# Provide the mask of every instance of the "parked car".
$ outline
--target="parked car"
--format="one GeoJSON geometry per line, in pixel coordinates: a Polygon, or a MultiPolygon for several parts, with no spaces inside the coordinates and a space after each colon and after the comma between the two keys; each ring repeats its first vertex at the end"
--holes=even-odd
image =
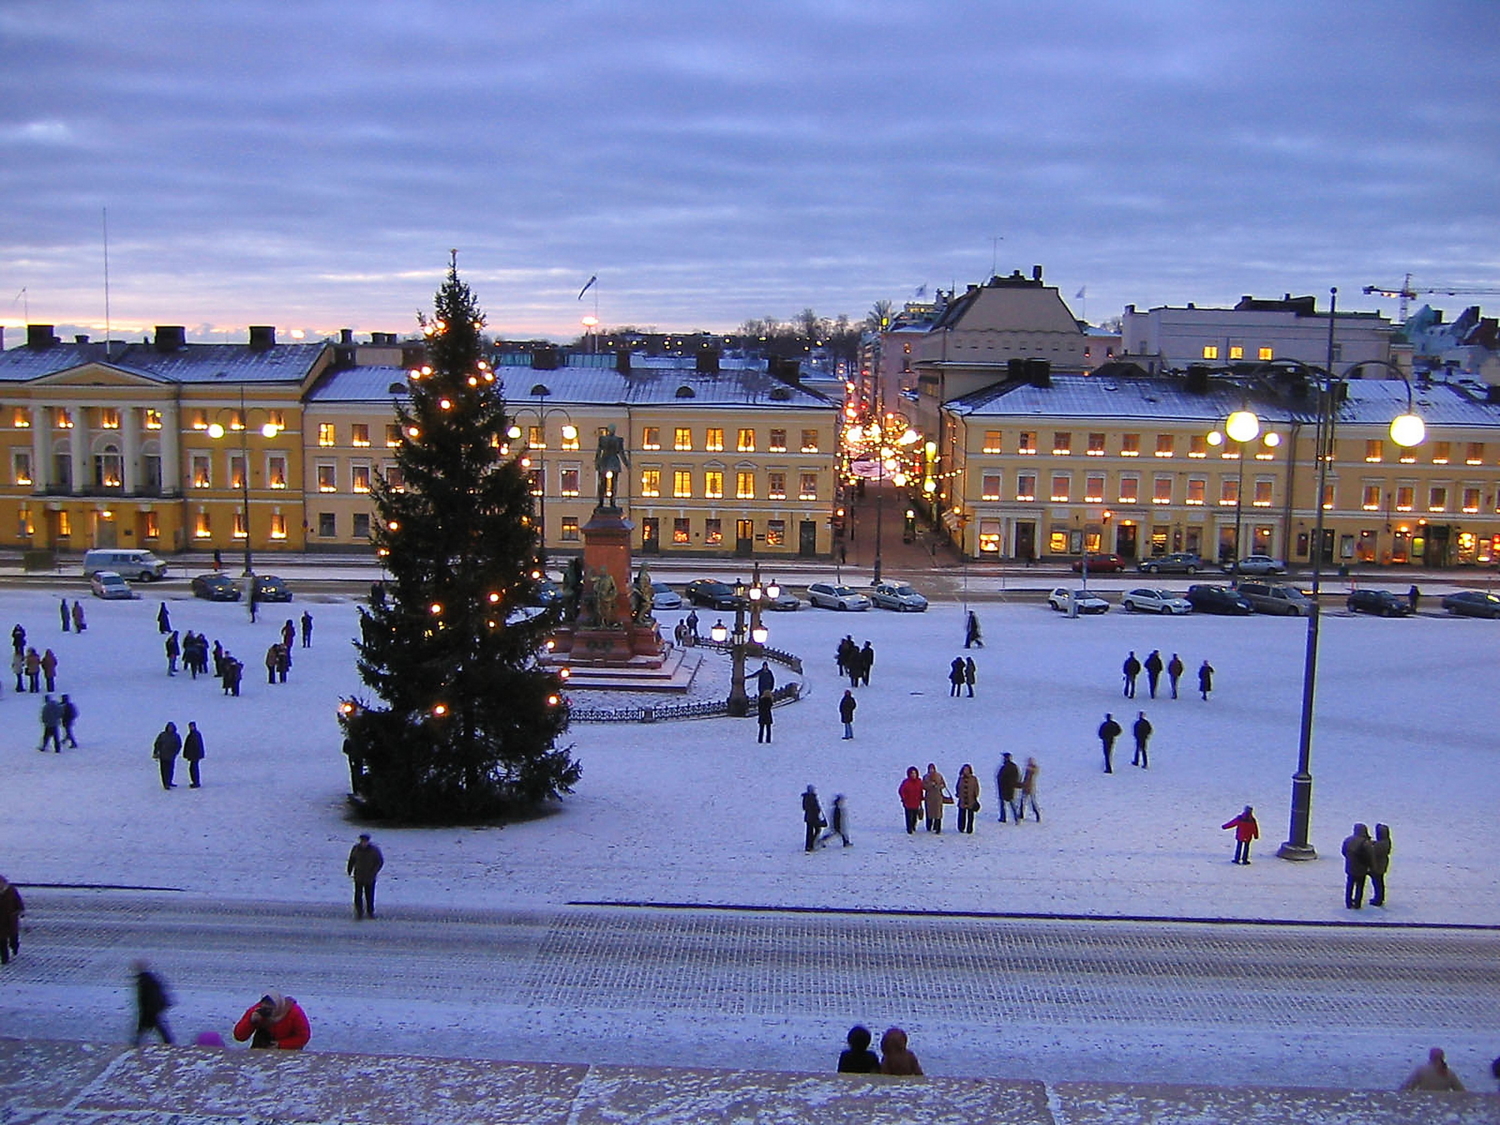
{"type": "Polygon", "coordinates": [[[1196,612],[1221,615],[1250,615],[1254,610],[1249,601],[1230,587],[1218,585],[1196,584],[1189,587],[1184,596],[1196,612]]]}
{"type": "Polygon", "coordinates": [[[252,595],[257,602],[290,602],[294,599],[292,592],[281,577],[271,575],[263,575],[252,578],[252,595]]]}
{"type": "Polygon", "coordinates": [[[652,603],[652,608],[658,610],[669,610],[680,609],[683,604],[683,598],[666,583],[661,581],[652,581],[651,586],[653,592],[652,603]]]}
{"type": "Polygon", "coordinates": [[[872,588],[870,598],[875,606],[902,612],[922,612],[928,608],[928,600],[914,589],[912,585],[906,582],[886,580],[876,584],[872,588]]]}
{"type": "MultiPolygon", "coordinates": [[[[1126,560],[1115,554],[1089,554],[1087,558],[1087,568],[1090,573],[1117,573],[1125,570],[1127,566],[1126,560]]],[[[1071,567],[1072,571],[1076,573],[1082,572],[1084,560],[1081,558],[1072,562],[1071,567]]]]}
{"type": "Polygon", "coordinates": [[[546,607],[560,601],[563,597],[561,589],[557,583],[552,578],[543,578],[537,582],[529,601],[530,606],[546,607]]]}
{"type": "Polygon", "coordinates": [[[1130,590],[1121,599],[1121,605],[1128,612],[1151,612],[1161,614],[1185,614],[1191,612],[1193,608],[1192,604],[1182,597],[1169,590],[1142,587],[1130,590]]]}
{"type": "Polygon", "coordinates": [[[1048,596],[1048,604],[1055,610],[1066,613],[1070,611],[1070,606],[1076,604],[1078,614],[1108,613],[1111,603],[1091,592],[1081,589],[1055,588],[1048,596]]]}
{"type": "Polygon", "coordinates": [[[1407,616],[1412,614],[1412,608],[1406,595],[1384,590],[1366,588],[1352,590],[1346,600],[1346,608],[1352,613],[1368,613],[1386,617],[1407,616]]]}
{"type": "Polygon", "coordinates": [[[1442,608],[1451,614],[1500,619],[1500,595],[1483,591],[1468,590],[1455,592],[1442,597],[1442,608]]]}
{"type": "Polygon", "coordinates": [[[775,597],[765,596],[763,602],[765,609],[786,612],[799,610],[802,603],[797,597],[784,587],[778,587],[778,592],[775,597]]]}
{"type": "Polygon", "coordinates": [[[1313,603],[1301,590],[1286,584],[1241,581],[1236,588],[1240,595],[1250,602],[1255,612],[1265,614],[1307,616],[1312,613],[1313,603]]]}
{"type": "Polygon", "coordinates": [[[1286,573],[1287,567],[1285,562],[1266,555],[1254,554],[1240,560],[1237,568],[1232,560],[1221,565],[1221,569],[1226,573],[1238,573],[1242,575],[1277,575],[1286,573]]]}
{"type": "Polygon", "coordinates": [[[842,611],[861,611],[869,609],[871,604],[870,599],[849,586],[826,583],[813,583],[808,588],[808,600],[812,606],[830,608],[842,611]]]}
{"type": "Polygon", "coordinates": [[[734,587],[722,581],[704,578],[690,581],[684,589],[684,595],[690,603],[720,610],[732,610],[746,605],[746,600],[736,594],[734,587]]]}
{"type": "Polygon", "coordinates": [[[108,571],[97,571],[90,575],[90,586],[94,596],[109,600],[137,599],[140,595],[134,591],[119,573],[108,571]]]}
{"type": "Polygon", "coordinates": [[[83,572],[86,577],[97,571],[109,571],[145,582],[163,579],[166,574],[168,564],[149,550],[130,548],[91,548],[84,553],[83,572]]]}
{"type": "Polygon", "coordinates": [[[190,588],[194,596],[212,601],[221,601],[234,602],[240,599],[241,593],[234,581],[227,575],[215,572],[198,575],[191,579],[190,588]]]}
{"type": "Polygon", "coordinates": [[[1180,573],[1193,574],[1205,569],[1208,565],[1201,556],[1190,552],[1179,552],[1141,559],[1136,568],[1143,573],[1180,573]]]}

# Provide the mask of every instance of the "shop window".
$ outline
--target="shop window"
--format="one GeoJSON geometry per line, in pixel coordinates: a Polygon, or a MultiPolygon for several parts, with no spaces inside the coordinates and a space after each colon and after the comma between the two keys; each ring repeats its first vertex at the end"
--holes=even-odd
{"type": "Polygon", "coordinates": [[[690,528],[690,519],[685,517],[678,517],[673,519],[672,542],[676,545],[687,545],[691,543],[690,528]]]}
{"type": "Polygon", "coordinates": [[[988,554],[995,555],[999,553],[1001,545],[1000,522],[996,520],[982,520],[979,527],[978,538],[978,549],[980,554],[988,554]]]}
{"type": "Polygon", "coordinates": [[[1048,535],[1047,550],[1053,554],[1066,554],[1070,552],[1070,537],[1066,528],[1053,528],[1048,535]]]}
{"type": "Polygon", "coordinates": [[[707,545],[714,546],[722,545],[723,539],[721,518],[707,518],[705,522],[705,541],[707,545]]]}
{"type": "Polygon", "coordinates": [[[780,547],[785,545],[786,537],[786,520],[772,519],[767,521],[766,528],[765,542],[768,547],[780,547]]]}

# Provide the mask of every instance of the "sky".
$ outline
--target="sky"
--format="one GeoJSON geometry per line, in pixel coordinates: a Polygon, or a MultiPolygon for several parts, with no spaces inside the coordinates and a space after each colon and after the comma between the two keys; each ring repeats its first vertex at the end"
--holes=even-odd
{"type": "MultiPolygon", "coordinates": [[[[1500,6],[1489,0],[1345,3],[937,2],[918,6],[886,0],[591,2],[303,0],[204,4],[194,0],[9,0],[0,7],[0,324],[54,323],[62,333],[104,331],[106,225],[111,330],[128,339],[160,323],[187,325],[192,339],[242,339],[247,324],[274,324],[286,334],[411,330],[454,250],[498,334],[571,339],[595,311],[603,327],[732,330],[748,318],[849,314],[1040,264],[1080,316],[1098,322],[1134,305],[1234,303],[1239,297],[1340,291],[1340,307],[1396,311],[1394,301],[1360,295],[1363,285],[1500,287],[1500,6]]],[[[1433,298],[1453,308],[1483,298],[1433,298]]]]}

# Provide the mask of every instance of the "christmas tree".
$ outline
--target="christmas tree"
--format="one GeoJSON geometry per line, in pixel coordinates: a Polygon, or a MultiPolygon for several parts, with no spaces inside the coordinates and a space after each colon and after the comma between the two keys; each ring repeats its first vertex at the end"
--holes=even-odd
{"type": "Polygon", "coordinates": [[[537,663],[557,613],[530,606],[543,575],[537,567],[539,536],[528,477],[504,445],[506,419],[501,387],[485,360],[481,335],[484,319],[469,288],[458,277],[455,261],[436,296],[434,317],[420,317],[427,340],[427,363],[408,373],[408,395],[395,406],[402,438],[395,452],[398,484],[382,477],[372,492],[377,514],[374,542],[392,579],[373,587],[369,607],[361,610],[360,675],[386,706],[351,698],[340,709],[357,800],[370,815],[406,822],[441,823],[470,822],[514,815],[571,791],[582,770],[556,741],[569,722],[559,677],[537,663]]]}

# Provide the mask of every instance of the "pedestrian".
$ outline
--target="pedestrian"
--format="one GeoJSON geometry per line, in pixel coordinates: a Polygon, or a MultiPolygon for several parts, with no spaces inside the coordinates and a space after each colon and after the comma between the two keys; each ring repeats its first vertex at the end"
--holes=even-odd
{"type": "Polygon", "coordinates": [[[157,619],[159,634],[164,635],[171,633],[170,614],[166,602],[162,601],[157,615],[157,619]]]}
{"type": "Polygon", "coordinates": [[[62,630],[65,633],[69,632],[71,627],[71,616],[69,604],[67,598],[62,598],[60,605],[60,615],[62,630]]]}
{"type": "Polygon", "coordinates": [[[839,702],[839,715],[844,728],[843,739],[848,740],[854,738],[852,725],[857,705],[857,701],[853,695],[852,690],[846,688],[842,697],[839,702]]]}
{"type": "Polygon", "coordinates": [[[227,651],[224,655],[224,667],[225,671],[224,684],[224,693],[236,697],[240,697],[244,668],[244,664],[227,651]]]}
{"type": "Polygon", "coordinates": [[[773,706],[774,698],[772,692],[768,690],[762,690],[757,697],[758,743],[768,743],[772,742],[773,706]]]}
{"type": "Polygon", "coordinates": [[[12,956],[19,953],[19,922],[25,911],[24,902],[17,888],[0,874],[0,964],[8,964],[12,956]]]}
{"type": "Polygon", "coordinates": [[[1157,695],[1159,681],[1164,665],[1158,649],[1153,649],[1143,663],[1143,667],[1147,674],[1149,695],[1154,700],[1157,695]]]}
{"type": "Polygon", "coordinates": [[[881,1050],[882,1056],[881,1073],[886,1075],[921,1076],[923,1072],[916,1055],[907,1048],[908,1039],[905,1031],[897,1027],[891,1027],[884,1034],[881,1041],[881,1050]]]}
{"type": "Polygon", "coordinates": [[[941,835],[944,806],[954,800],[948,792],[946,780],[934,764],[930,761],[926,772],[922,780],[927,832],[941,835]]]}
{"type": "Polygon", "coordinates": [[[173,780],[175,769],[175,760],[182,748],[182,742],[174,723],[168,722],[155,739],[152,755],[158,762],[161,783],[164,791],[175,787],[173,780]]]}
{"type": "Polygon", "coordinates": [[[950,686],[950,698],[959,697],[963,688],[965,676],[965,665],[962,657],[955,657],[951,663],[949,676],[950,686]]]}
{"type": "Polygon", "coordinates": [[[847,816],[844,804],[845,799],[843,794],[835,794],[831,808],[829,829],[821,836],[819,841],[820,845],[836,835],[840,837],[845,848],[852,845],[848,833],[848,825],[847,816]]]}
{"type": "Polygon", "coordinates": [[[288,1050],[302,1049],[310,1039],[310,1028],[306,1015],[294,999],[275,992],[268,992],[245,1012],[234,1028],[233,1036],[238,1041],[250,1040],[250,1047],[288,1050]]]}
{"type": "Polygon", "coordinates": [[[814,786],[808,784],[802,796],[802,808],[804,816],[805,834],[805,853],[811,853],[817,846],[820,832],[826,824],[814,786]]]}
{"type": "Polygon", "coordinates": [[[1428,1062],[1417,1067],[1407,1079],[1399,1086],[1399,1091],[1449,1092],[1465,1092],[1465,1087],[1453,1071],[1447,1065],[1444,1051],[1439,1047],[1430,1048],[1428,1062]]]}
{"type": "Polygon", "coordinates": [[[1370,906],[1383,906],[1386,898],[1385,876],[1388,870],[1392,849],[1392,843],[1389,826],[1377,822],[1375,829],[1375,839],[1370,843],[1371,864],[1370,871],[1371,891],[1370,906]]]}
{"type": "Polygon", "coordinates": [[[774,690],[775,684],[775,673],[770,669],[767,661],[763,661],[761,668],[756,673],[757,692],[770,692],[774,690]]]}
{"type": "Polygon", "coordinates": [[[284,644],[279,647],[276,668],[278,682],[283,684],[287,682],[287,676],[292,665],[292,647],[284,644]]]}
{"type": "Polygon", "coordinates": [[[293,619],[286,619],[281,631],[282,643],[287,649],[291,649],[296,638],[296,627],[293,619]]]}
{"type": "Polygon", "coordinates": [[[206,646],[206,639],[190,630],[183,639],[182,646],[182,660],[184,667],[190,672],[191,678],[195,681],[205,660],[203,654],[206,646]]]}
{"type": "Polygon", "coordinates": [[[955,786],[955,796],[958,813],[958,831],[962,834],[973,834],[975,817],[980,808],[980,783],[970,764],[966,763],[961,768],[955,786]]]}
{"type": "Polygon", "coordinates": [[[40,719],[43,730],[42,739],[39,751],[45,752],[48,741],[52,742],[55,753],[60,753],[60,743],[59,730],[62,719],[62,707],[50,694],[45,696],[40,713],[40,719]]]}
{"type": "Polygon", "coordinates": [[[1220,827],[1224,830],[1234,829],[1235,833],[1235,849],[1232,863],[1239,865],[1250,865],[1250,853],[1252,841],[1259,838],[1258,824],[1253,814],[1253,808],[1247,805],[1239,815],[1220,827]]]}
{"type": "Polygon", "coordinates": [[[214,668],[214,678],[223,680],[224,676],[223,667],[223,660],[224,652],[221,644],[218,640],[214,640],[211,651],[214,668]]]}
{"type": "Polygon", "coordinates": [[[165,1011],[173,1005],[173,1001],[161,978],[150,970],[145,960],[136,960],[131,967],[135,975],[136,1025],[132,1044],[138,1048],[148,1032],[155,1031],[165,1045],[171,1045],[174,1041],[164,1017],[165,1011]]]}
{"type": "Polygon", "coordinates": [[[77,748],[78,744],[74,731],[74,725],[79,715],[79,709],[71,699],[69,694],[63,693],[59,699],[60,717],[64,734],[71,748],[77,748]]]}
{"type": "Polygon", "coordinates": [[[45,689],[48,693],[55,691],[55,683],[58,659],[53,650],[47,647],[39,661],[39,666],[45,681],[45,689]]]}
{"type": "Polygon", "coordinates": [[[85,612],[81,601],[76,599],[72,604],[71,612],[73,622],[74,632],[80,634],[86,630],[85,612]]]}
{"type": "Polygon", "coordinates": [[[685,620],[691,639],[690,643],[695,646],[698,644],[699,638],[698,631],[699,619],[695,608],[691,608],[685,620]]]}
{"type": "Polygon", "coordinates": [[[923,784],[916,765],[908,766],[905,778],[898,788],[898,794],[903,808],[907,835],[913,835],[922,809],[924,792],[923,784]]]}
{"type": "Polygon", "coordinates": [[[1371,870],[1371,842],[1367,826],[1362,823],[1355,823],[1350,836],[1345,838],[1341,846],[1341,852],[1345,859],[1346,881],[1346,908],[1361,909],[1366,882],[1371,870]]]}
{"type": "Polygon", "coordinates": [[[346,865],[346,874],[352,879],[354,888],[354,907],[357,920],[362,920],[367,913],[370,918],[375,918],[375,888],[377,877],[384,864],[383,854],[380,848],[372,843],[369,833],[361,833],[356,844],[351,848],[346,865]]]}
{"type": "Polygon", "coordinates": [[[1104,760],[1104,773],[1112,773],[1112,753],[1114,742],[1122,732],[1122,728],[1113,718],[1111,713],[1106,713],[1104,721],[1100,724],[1097,733],[1102,745],[1104,760]]]}
{"type": "Polygon", "coordinates": [[[1205,658],[1198,671],[1198,681],[1200,694],[1203,701],[1207,701],[1209,695],[1213,688],[1213,681],[1214,669],[1205,658]]]}
{"type": "Polygon", "coordinates": [[[1185,666],[1178,655],[1174,652],[1167,666],[1167,672],[1170,680],[1171,696],[1174,700],[1178,698],[1178,684],[1185,670],[1185,666]]]}
{"type": "Polygon", "coordinates": [[[311,647],[311,643],[314,621],[313,616],[309,610],[304,610],[300,619],[302,648],[306,649],[311,647]]]}
{"type": "Polygon", "coordinates": [[[984,648],[980,627],[976,614],[971,610],[967,612],[965,626],[965,648],[975,647],[984,648]]]}
{"type": "Polygon", "coordinates": [[[1135,747],[1135,753],[1132,760],[1132,765],[1138,765],[1142,768],[1149,768],[1147,746],[1153,730],[1152,724],[1146,718],[1143,711],[1139,711],[1137,720],[1133,724],[1133,732],[1135,747]]]}
{"type": "Polygon", "coordinates": [[[179,657],[181,653],[181,648],[178,632],[174,631],[168,637],[164,645],[169,668],[169,676],[175,676],[179,657]]]}
{"type": "MultiPolygon", "coordinates": [[[[256,623],[258,616],[259,603],[257,582],[254,578],[250,578],[247,601],[250,621],[252,624],[256,623]]],[[[382,584],[382,592],[384,588],[382,584]]]]}
{"type": "Polygon", "coordinates": [[[858,658],[858,671],[860,679],[865,687],[870,685],[870,674],[875,660],[875,656],[871,641],[867,640],[859,651],[858,658]]]}
{"type": "Polygon", "coordinates": [[[872,1037],[868,1029],[861,1025],[855,1025],[846,1036],[847,1047],[840,1055],[837,1069],[839,1073],[879,1073],[881,1068],[881,1059],[869,1049],[872,1037]]]}
{"type": "Polygon", "coordinates": [[[25,669],[30,693],[36,693],[40,690],[41,658],[34,647],[28,647],[25,656],[25,669]]]}
{"type": "Polygon", "coordinates": [[[836,649],[836,666],[840,674],[851,676],[851,686],[857,686],[857,676],[854,670],[858,650],[850,635],[846,635],[839,643],[836,649]]]}
{"type": "Polygon", "coordinates": [[[1040,811],[1036,796],[1039,765],[1034,757],[1028,757],[1026,766],[1021,785],[1020,796],[1020,804],[1016,811],[1016,823],[1020,823],[1025,807],[1029,804],[1035,821],[1040,822],[1040,811]]]}
{"type": "Polygon", "coordinates": [[[190,778],[190,788],[201,788],[200,763],[205,755],[203,738],[194,721],[189,721],[187,734],[183,742],[182,757],[188,763],[190,778]]]}
{"type": "Polygon", "coordinates": [[[1122,666],[1123,678],[1123,695],[1127,698],[1134,698],[1136,691],[1136,681],[1142,667],[1133,650],[1130,650],[1122,666]]]}
{"type": "Polygon", "coordinates": [[[1417,585],[1413,584],[1408,590],[1407,597],[1411,613],[1416,614],[1420,599],[1420,591],[1417,585]]]}
{"type": "Polygon", "coordinates": [[[970,699],[974,697],[974,689],[977,673],[977,668],[975,663],[972,658],[966,658],[964,662],[964,682],[967,688],[967,695],[970,699]]]}
{"type": "Polygon", "coordinates": [[[26,632],[23,626],[19,622],[13,627],[12,634],[13,648],[18,653],[24,653],[25,648],[26,632]]]}
{"type": "Polygon", "coordinates": [[[213,568],[215,572],[219,572],[222,568],[222,557],[220,548],[215,548],[212,553],[213,568]]]}
{"type": "Polygon", "coordinates": [[[23,680],[25,669],[25,658],[22,651],[18,650],[13,653],[11,666],[16,679],[15,690],[18,694],[24,691],[23,680]]]}
{"type": "Polygon", "coordinates": [[[1014,811],[1016,823],[1020,821],[1020,811],[1017,799],[1017,793],[1021,780],[1021,771],[1009,752],[1004,752],[996,777],[999,800],[999,823],[1006,823],[1007,807],[1014,811]]]}
{"type": "Polygon", "coordinates": [[[277,671],[280,660],[281,645],[274,641],[268,648],[264,660],[268,675],[268,684],[275,684],[277,671]]]}

